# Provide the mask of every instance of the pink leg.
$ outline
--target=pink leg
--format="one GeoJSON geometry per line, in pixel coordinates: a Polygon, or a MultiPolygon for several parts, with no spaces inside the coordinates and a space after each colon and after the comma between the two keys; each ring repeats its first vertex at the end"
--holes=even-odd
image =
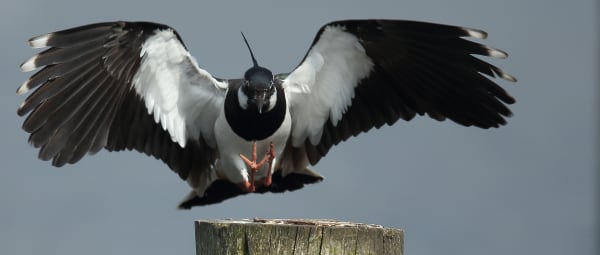
{"type": "Polygon", "coordinates": [[[272,160],[271,154],[275,155],[274,154],[273,146],[271,143],[271,147],[270,151],[273,151],[264,156],[265,157],[258,162],[257,163],[256,142],[253,142],[252,147],[252,155],[251,160],[241,154],[239,155],[240,157],[250,169],[250,182],[248,186],[247,182],[245,185],[248,192],[255,192],[255,177],[254,179],[255,173],[269,160],[269,169],[268,175],[270,185],[270,168],[272,160]]]}
{"type": "Polygon", "coordinates": [[[268,162],[269,164],[267,169],[267,173],[266,177],[264,181],[264,185],[266,186],[270,186],[272,182],[272,175],[271,177],[272,171],[272,166],[273,160],[275,157],[275,150],[274,145],[275,144],[271,143],[270,144],[269,150],[267,154],[269,158],[268,162]]]}

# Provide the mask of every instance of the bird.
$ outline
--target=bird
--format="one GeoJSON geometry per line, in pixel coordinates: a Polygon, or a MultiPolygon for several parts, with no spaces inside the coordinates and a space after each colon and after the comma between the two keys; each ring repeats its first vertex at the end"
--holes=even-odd
{"type": "Polygon", "coordinates": [[[110,151],[134,150],[161,160],[192,188],[177,207],[184,209],[217,203],[244,194],[293,191],[323,180],[323,176],[312,169],[335,145],[372,129],[394,124],[399,120],[410,121],[416,116],[427,116],[438,121],[451,120],[460,125],[489,129],[505,125],[512,113],[508,106],[517,101],[493,79],[517,82],[515,77],[486,61],[484,57],[505,59],[508,53],[476,41],[486,39],[487,33],[479,29],[410,20],[366,19],[332,21],[320,27],[306,54],[294,69],[285,73],[275,73],[259,64],[244,34],[242,38],[250,54],[252,66],[244,72],[243,78],[218,78],[202,68],[190,53],[179,33],[168,25],[143,21],[114,21],[89,24],[33,37],[27,41],[30,47],[43,50],[20,64],[22,72],[36,71],[16,90],[19,95],[29,93],[17,110],[19,116],[26,116],[21,128],[29,134],[28,142],[39,151],[39,158],[57,167],[76,163],[88,154],[94,154],[103,149],[110,151]]]}

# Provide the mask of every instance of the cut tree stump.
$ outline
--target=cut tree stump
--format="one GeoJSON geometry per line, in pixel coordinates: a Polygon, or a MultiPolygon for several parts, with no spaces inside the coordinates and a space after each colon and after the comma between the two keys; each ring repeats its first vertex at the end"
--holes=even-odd
{"type": "Polygon", "coordinates": [[[196,255],[230,254],[259,255],[267,254],[322,255],[329,254],[333,255],[344,254],[370,254],[403,255],[403,230],[383,227],[378,225],[373,225],[338,221],[334,220],[308,219],[254,219],[252,220],[200,220],[195,222],[196,244],[196,255]]]}

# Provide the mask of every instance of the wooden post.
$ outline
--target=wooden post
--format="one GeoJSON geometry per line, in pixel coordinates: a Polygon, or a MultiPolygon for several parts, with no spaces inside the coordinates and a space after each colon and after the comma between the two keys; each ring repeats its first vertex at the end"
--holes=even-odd
{"type": "Polygon", "coordinates": [[[200,220],[195,222],[196,244],[196,255],[215,254],[238,254],[249,255],[280,254],[309,255],[368,254],[403,255],[403,229],[384,228],[383,226],[327,220],[304,219],[292,220],[260,219],[252,220],[200,220]]]}

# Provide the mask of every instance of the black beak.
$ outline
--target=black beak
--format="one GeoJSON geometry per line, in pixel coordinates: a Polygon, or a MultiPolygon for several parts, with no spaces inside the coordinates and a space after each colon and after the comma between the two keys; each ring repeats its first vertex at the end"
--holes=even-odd
{"type": "Polygon", "coordinates": [[[263,108],[267,102],[267,91],[256,91],[254,94],[253,98],[251,99],[254,104],[256,105],[258,113],[261,114],[262,114],[263,108]]]}

